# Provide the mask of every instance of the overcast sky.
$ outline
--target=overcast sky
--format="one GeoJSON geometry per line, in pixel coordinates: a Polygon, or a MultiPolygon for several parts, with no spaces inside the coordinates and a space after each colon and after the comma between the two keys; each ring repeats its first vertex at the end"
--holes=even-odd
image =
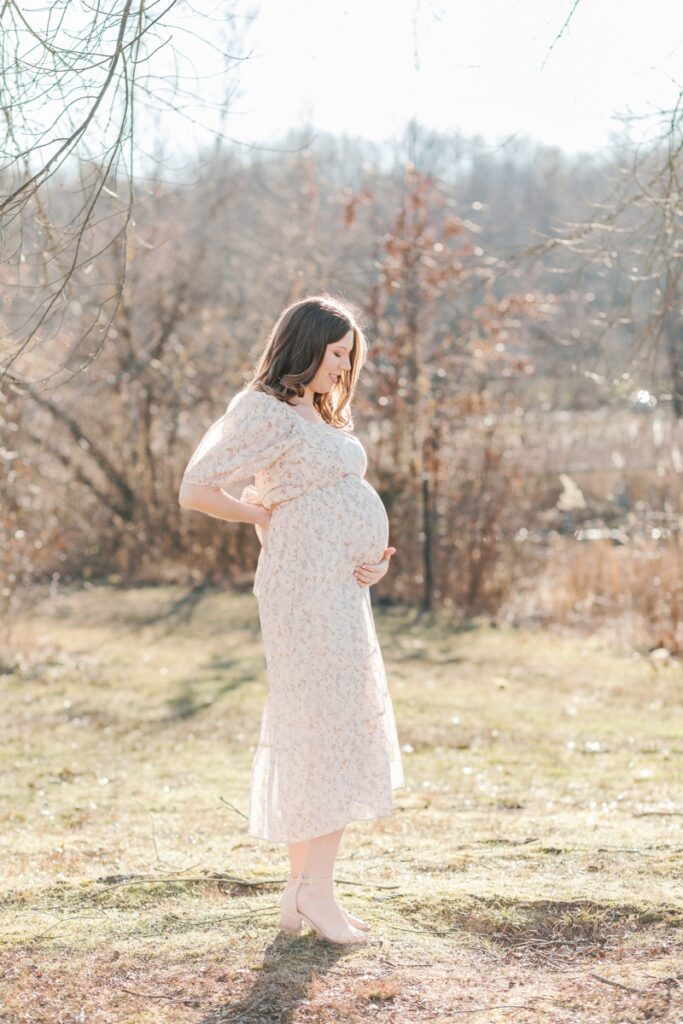
{"type": "Polygon", "coordinates": [[[440,129],[476,133],[493,142],[516,133],[575,152],[608,147],[616,113],[648,114],[672,105],[683,80],[683,2],[675,0],[580,0],[567,29],[549,52],[576,0],[566,0],[260,0],[260,11],[247,36],[255,54],[241,66],[242,92],[231,114],[230,134],[244,141],[272,141],[289,127],[303,124],[380,139],[398,135],[409,117],[440,129]]]}

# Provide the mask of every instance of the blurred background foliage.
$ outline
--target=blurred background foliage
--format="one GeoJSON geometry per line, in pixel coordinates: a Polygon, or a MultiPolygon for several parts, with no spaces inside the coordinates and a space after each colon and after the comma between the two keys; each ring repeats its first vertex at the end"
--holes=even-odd
{"type": "MultiPolygon", "coordinates": [[[[681,345],[680,320],[663,299],[680,234],[680,209],[674,209],[675,238],[652,226],[651,215],[676,202],[667,189],[643,202],[636,177],[625,190],[626,151],[612,161],[565,157],[559,150],[525,143],[482,158],[476,147],[412,127],[404,152],[388,153],[377,145],[324,135],[305,147],[293,134],[281,153],[240,155],[229,147],[201,154],[185,185],[163,180],[163,167],[141,187],[125,242],[125,280],[109,326],[97,325],[116,276],[115,248],[99,256],[95,230],[88,238],[91,251],[70,282],[70,298],[54,310],[16,362],[24,374],[3,391],[3,597],[8,608],[17,584],[38,580],[203,581],[245,584],[253,570],[258,544],[253,528],[180,513],[176,498],[180,477],[197,439],[247,377],[282,306],[323,288],[350,299],[362,312],[370,350],[354,405],[356,429],[368,449],[371,479],[387,506],[397,557],[374,599],[407,602],[421,612],[443,608],[457,620],[473,615],[573,623],[618,620],[643,643],[679,649],[682,590],[680,581],[681,453],[676,354],[681,345]],[[26,382],[54,371],[55,344],[65,353],[58,388],[26,382]],[[93,357],[85,372],[75,372],[84,355],[93,357]]],[[[31,233],[21,225],[22,281],[33,302],[42,282],[40,221],[34,217],[31,233]]],[[[49,218],[65,221],[78,197],[65,176],[49,218]]],[[[99,198],[101,223],[123,216],[113,183],[99,198]]],[[[10,329],[26,316],[19,300],[4,311],[10,329]]],[[[16,267],[7,266],[8,286],[16,282],[16,267]]]]}

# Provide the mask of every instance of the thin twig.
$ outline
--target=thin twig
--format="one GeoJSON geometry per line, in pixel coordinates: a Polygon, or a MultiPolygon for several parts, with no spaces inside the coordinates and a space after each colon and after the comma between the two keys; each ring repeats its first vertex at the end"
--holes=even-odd
{"type": "Polygon", "coordinates": [[[465,1010],[455,1010],[447,1012],[449,1016],[468,1014],[488,1011],[498,1009],[524,1009],[533,1010],[537,1008],[526,1004],[498,1004],[496,1005],[479,1007],[465,1010]]]}
{"type": "Polygon", "coordinates": [[[237,813],[237,814],[246,819],[248,819],[248,815],[244,813],[223,797],[221,796],[219,799],[237,813]]]}
{"type": "Polygon", "coordinates": [[[654,816],[683,816],[683,811],[649,810],[651,811],[634,812],[633,817],[654,816]]]}
{"type": "Polygon", "coordinates": [[[587,976],[607,985],[626,991],[640,994],[644,994],[645,990],[627,985],[607,979],[595,974],[591,973],[587,976]]]}
{"type": "Polygon", "coordinates": [[[171,995],[152,993],[140,992],[129,989],[123,986],[115,986],[117,990],[122,991],[135,996],[143,998],[162,1000],[168,1000],[185,1005],[196,1005],[196,999],[180,998],[171,995]]]}

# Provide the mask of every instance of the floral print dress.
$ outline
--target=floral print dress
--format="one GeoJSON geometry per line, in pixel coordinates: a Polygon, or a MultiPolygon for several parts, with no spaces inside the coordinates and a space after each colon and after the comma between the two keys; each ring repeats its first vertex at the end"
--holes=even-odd
{"type": "Polygon", "coordinates": [[[262,544],[254,581],[267,666],[268,690],[252,767],[248,835],[274,842],[293,843],[338,830],[351,821],[383,817],[393,813],[392,790],[405,787],[394,714],[372,612],[369,586],[359,586],[352,570],[361,562],[379,562],[388,543],[389,520],[379,495],[364,477],[368,462],[362,442],[347,429],[306,419],[285,401],[246,385],[230,402],[224,414],[209,427],[189,461],[182,481],[222,486],[254,478],[241,494],[241,500],[265,505],[272,513],[265,540],[260,526],[255,527],[262,544]]]}

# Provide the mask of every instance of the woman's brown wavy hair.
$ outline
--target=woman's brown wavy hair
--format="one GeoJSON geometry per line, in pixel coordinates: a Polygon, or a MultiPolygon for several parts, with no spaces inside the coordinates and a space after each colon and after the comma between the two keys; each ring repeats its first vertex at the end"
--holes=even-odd
{"type": "Polygon", "coordinates": [[[341,339],[350,329],[353,333],[353,344],[349,354],[351,370],[341,372],[339,380],[329,393],[315,393],[313,404],[325,422],[334,427],[353,427],[350,409],[342,416],[352,396],[367,353],[367,342],[359,324],[360,316],[347,302],[333,295],[322,293],[306,297],[290,305],[281,313],[271,331],[253,377],[246,386],[268,393],[288,403],[292,397],[303,397],[305,385],[313,379],[324,357],[327,345],[341,339]]]}

